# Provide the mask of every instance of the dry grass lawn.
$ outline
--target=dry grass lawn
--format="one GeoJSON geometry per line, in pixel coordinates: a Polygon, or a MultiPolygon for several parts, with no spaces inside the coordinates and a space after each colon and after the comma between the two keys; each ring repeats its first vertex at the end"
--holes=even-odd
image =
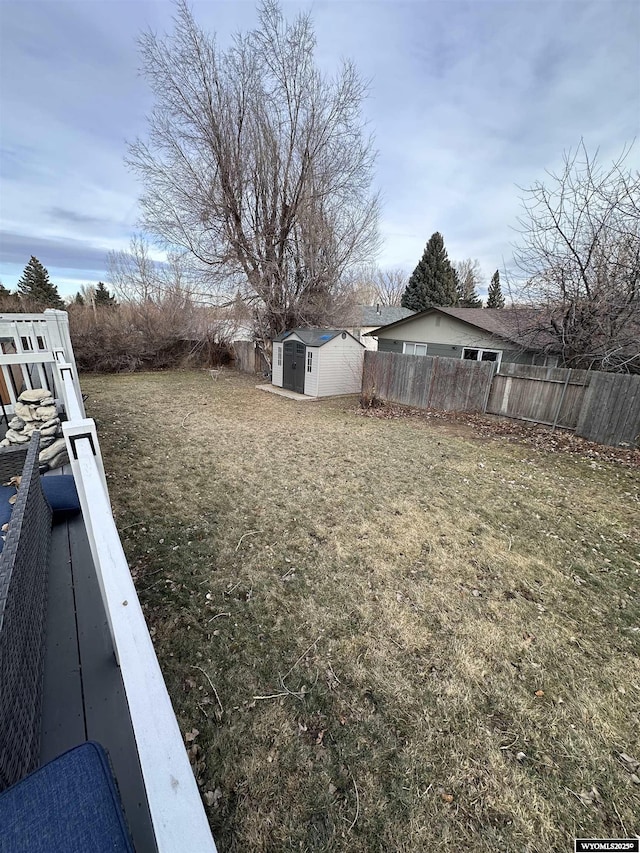
{"type": "Polygon", "coordinates": [[[445,424],[359,417],[354,398],[301,404],[255,390],[253,380],[228,372],[216,381],[204,371],[82,378],[89,414],[97,420],[116,517],[175,708],[189,745],[219,851],[531,851],[570,850],[574,836],[633,836],[640,831],[640,690],[640,481],[638,470],[455,433],[445,424]]]}

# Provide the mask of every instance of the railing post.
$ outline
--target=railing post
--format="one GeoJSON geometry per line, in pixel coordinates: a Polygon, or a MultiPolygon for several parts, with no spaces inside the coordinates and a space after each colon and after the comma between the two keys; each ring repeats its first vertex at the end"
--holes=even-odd
{"type": "Polygon", "coordinates": [[[56,352],[61,350],[64,354],[64,361],[72,366],[73,371],[72,374],[82,417],[86,415],[78,376],[76,363],[70,336],[68,315],[67,312],[54,309],[45,309],[44,314],[50,335],[50,347],[52,351],[56,352]]]}

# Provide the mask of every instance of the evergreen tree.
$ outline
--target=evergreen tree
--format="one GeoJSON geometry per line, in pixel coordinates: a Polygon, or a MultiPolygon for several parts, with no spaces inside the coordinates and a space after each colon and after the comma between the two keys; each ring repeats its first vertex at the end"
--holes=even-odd
{"type": "Polygon", "coordinates": [[[77,292],[73,300],[73,304],[80,306],[84,306],[85,302],[84,298],[80,292],[77,292]]]}
{"type": "Polygon", "coordinates": [[[457,304],[458,299],[457,288],[457,278],[448,257],[442,236],[439,232],[435,232],[428,241],[422,257],[410,278],[401,301],[403,307],[416,311],[422,311],[433,306],[451,306],[457,304]]]}
{"type": "Polygon", "coordinates": [[[112,307],[116,306],[116,299],[108,290],[104,283],[100,282],[99,281],[95,289],[94,303],[96,307],[112,307]]]}
{"type": "Polygon", "coordinates": [[[497,269],[492,278],[488,290],[488,298],[486,306],[488,308],[504,308],[505,300],[501,290],[499,272],[497,269]]]}
{"type": "Polygon", "coordinates": [[[48,272],[36,257],[32,256],[17,284],[18,292],[23,299],[31,300],[44,307],[63,309],[64,304],[55,285],[50,281],[48,272]]]}

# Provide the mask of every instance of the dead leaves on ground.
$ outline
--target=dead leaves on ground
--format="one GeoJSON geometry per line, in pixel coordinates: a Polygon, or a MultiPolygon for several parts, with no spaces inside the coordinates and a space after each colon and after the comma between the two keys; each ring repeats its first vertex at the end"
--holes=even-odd
{"type": "Polygon", "coordinates": [[[531,446],[540,451],[572,453],[597,462],[613,462],[632,468],[640,468],[640,449],[615,448],[588,441],[571,432],[560,429],[553,431],[545,426],[478,414],[431,411],[385,403],[382,407],[367,409],[358,408],[354,410],[360,416],[389,420],[412,418],[435,423],[450,423],[454,425],[470,427],[478,438],[503,439],[511,442],[531,446]]]}
{"type": "MultiPolygon", "coordinates": [[[[20,476],[12,476],[8,481],[2,484],[5,487],[13,487],[17,490],[20,486],[22,477],[20,476]]],[[[17,492],[8,499],[8,503],[11,505],[14,505],[17,499],[17,492]]]]}

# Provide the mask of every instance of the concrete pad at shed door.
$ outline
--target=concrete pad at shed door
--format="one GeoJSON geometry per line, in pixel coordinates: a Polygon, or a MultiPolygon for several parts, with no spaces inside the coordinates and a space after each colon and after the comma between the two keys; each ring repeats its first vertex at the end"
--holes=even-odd
{"type": "Polygon", "coordinates": [[[307,401],[316,400],[319,398],[302,394],[269,384],[265,384],[256,386],[257,389],[299,401],[307,401]]]}

